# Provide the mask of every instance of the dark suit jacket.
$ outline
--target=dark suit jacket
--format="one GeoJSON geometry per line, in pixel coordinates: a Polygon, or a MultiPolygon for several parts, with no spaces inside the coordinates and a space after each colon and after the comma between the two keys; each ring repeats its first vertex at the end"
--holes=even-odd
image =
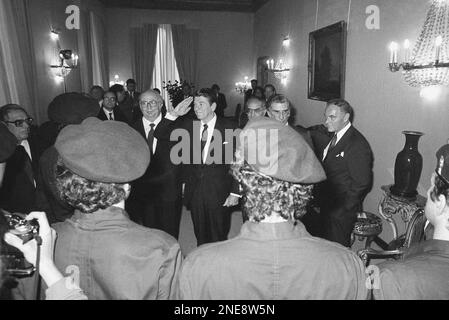
{"type": "Polygon", "coordinates": [[[31,165],[34,181],[30,179],[29,175],[26,173],[25,168],[26,162],[31,160],[24,149],[18,146],[13,154],[6,163],[5,173],[2,187],[0,190],[0,207],[10,212],[17,212],[27,214],[37,209],[36,200],[36,187],[34,183],[35,180],[36,185],[40,183],[39,172],[39,154],[36,140],[31,134],[28,140],[30,146],[32,158],[31,165]]]}
{"type": "MultiPolygon", "coordinates": [[[[120,110],[118,107],[115,107],[113,111],[115,121],[118,121],[128,123],[128,121],[126,117],[120,110]]],[[[98,116],[97,116],[99,120],[105,121],[109,120],[104,111],[103,108],[100,108],[100,110],[98,116]]]]}
{"type": "Polygon", "coordinates": [[[308,130],[303,127],[299,125],[295,126],[292,128],[295,129],[304,139],[309,145],[312,149],[314,148],[311,136],[308,130]]]}
{"type": "MultiPolygon", "coordinates": [[[[156,150],[151,159],[150,164],[144,176],[140,178],[132,184],[132,196],[143,200],[147,199],[148,201],[157,200],[173,202],[181,199],[181,194],[180,167],[172,162],[170,158],[171,149],[176,142],[172,142],[168,140],[158,140],[156,150]]],[[[132,127],[142,135],[147,140],[142,118],[133,124],[132,127]]]]}
{"type": "Polygon", "coordinates": [[[227,104],[225,95],[221,93],[219,93],[217,99],[217,107],[215,111],[218,117],[224,118],[224,111],[227,107],[227,104]]]}
{"type": "MultiPolygon", "coordinates": [[[[321,204],[321,208],[326,212],[332,212],[342,214],[346,216],[351,215],[362,209],[363,200],[372,188],[373,175],[372,171],[373,163],[373,155],[368,142],[358,130],[351,126],[334,148],[328,152],[326,159],[322,163],[328,179],[319,185],[319,200],[321,204]]],[[[324,151],[331,139],[329,137],[321,139],[317,139],[319,159],[322,160],[324,151]]]]}
{"type": "MultiPolygon", "coordinates": [[[[236,124],[224,118],[217,118],[214,135],[210,144],[216,146],[218,152],[221,152],[220,163],[205,164],[201,164],[201,150],[200,142],[201,122],[184,117],[173,121],[164,118],[157,128],[155,134],[156,139],[166,141],[170,139],[171,132],[176,129],[184,129],[188,134],[189,141],[182,140],[185,146],[190,146],[190,150],[182,150],[181,154],[186,162],[182,163],[182,169],[183,181],[186,184],[184,192],[184,203],[189,207],[196,187],[201,183],[206,184],[210,192],[203,196],[210,197],[218,203],[224,203],[231,192],[239,195],[239,189],[238,184],[229,173],[230,167],[230,162],[233,158],[235,149],[235,138],[231,141],[226,141],[225,129],[236,129],[236,124]],[[220,149],[217,148],[220,143],[220,149]]],[[[208,160],[214,159],[220,157],[211,151],[211,155],[208,160]]],[[[181,137],[177,142],[181,142],[181,137]]],[[[181,145],[177,144],[176,147],[181,145]]]]}

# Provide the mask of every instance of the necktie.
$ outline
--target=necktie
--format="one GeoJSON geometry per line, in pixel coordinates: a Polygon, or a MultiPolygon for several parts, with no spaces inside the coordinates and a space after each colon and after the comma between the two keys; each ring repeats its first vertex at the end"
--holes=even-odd
{"type": "Polygon", "coordinates": [[[111,111],[109,114],[109,120],[113,121],[114,120],[113,115],[113,114],[111,111]]]}
{"type": "Polygon", "coordinates": [[[208,126],[206,123],[203,127],[202,135],[201,140],[201,157],[202,163],[204,163],[203,159],[203,155],[205,147],[207,142],[208,136],[208,126]]]}
{"type": "Polygon", "coordinates": [[[329,151],[332,150],[335,146],[337,142],[337,134],[334,134],[333,138],[331,139],[330,148],[329,146],[329,151]]]}
{"type": "Polygon", "coordinates": [[[155,125],[153,122],[151,125],[150,123],[150,128],[151,128],[148,134],[147,141],[149,146],[151,158],[153,155],[153,149],[154,139],[155,125]]]}
{"type": "Polygon", "coordinates": [[[25,148],[21,145],[17,147],[19,151],[22,155],[23,163],[23,169],[25,173],[32,183],[34,184],[34,175],[33,170],[31,165],[31,161],[29,156],[25,148]]]}

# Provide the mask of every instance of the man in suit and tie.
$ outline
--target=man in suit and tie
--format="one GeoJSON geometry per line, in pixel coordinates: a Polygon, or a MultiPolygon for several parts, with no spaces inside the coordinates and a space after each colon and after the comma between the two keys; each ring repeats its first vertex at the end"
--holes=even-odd
{"type": "MultiPolygon", "coordinates": [[[[269,104],[267,113],[269,117],[278,121],[287,126],[290,126],[289,122],[292,112],[291,102],[283,95],[279,94],[271,97],[269,104]]],[[[305,140],[309,145],[309,146],[313,148],[313,145],[311,137],[308,131],[303,127],[298,125],[291,127],[296,130],[305,140]]]]}
{"type": "Polygon", "coordinates": [[[244,101],[244,105],[246,106],[248,99],[255,94],[255,89],[256,89],[258,85],[258,81],[257,79],[253,79],[252,81],[251,79],[251,89],[249,89],[245,92],[244,101]]]}
{"type": "MultiPolygon", "coordinates": [[[[208,243],[226,240],[230,229],[231,215],[230,208],[237,205],[239,201],[239,191],[238,184],[232,177],[229,172],[235,148],[235,134],[229,139],[229,132],[234,133],[235,124],[224,118],[218,118],[215,112],[217,106],[214,93],[211,89],[201,89],[196,93],[195,98],[190,97],[179,104],[175,109],[170,108],[167,115],[156,128],[155,137],[159,140],[169,140],[174,130],[181,135],[176,147],[181,146],[183,178],[185,183],[184,202],[191,211],[194,228],[198,246],[208,243]],[[194,101],[194,111],[200,122],[184,116],[189,112],[192,101],[194,101]]],[[[175,157],[180,152],[172,152],[175,157]]]]}
{"type": "Polygon", "coordinates": [[[162,230],[170,234],[177,239],[179,236],[179,231],[182,208],[181,183],[180,180],[180,167],[174,164],[170,159],[170,151],[175,142],[167,141],[159,141],[154,135],[156,129],[162,120],[162,114],[163,100],[161,96],[154,91],[150,90],[141,94],[139,102],[143,117],[131,126],[136,130],[147,140],[149,146],[151,158],[150,164],[144,176],[132,183],[132,189],[130,197],[127,202],[127,209],[132,219],[143,224],[146,227],[162,230]]]}
{"type": "Polygon", "coordinates": [[[357,214],[362,211],[363,200],[372,188],[373,175],[372,171],[373,163],[373,155],[369,144],[362,134],[352,125],[354,114],[353,109],[349,103],[342,99],[328,101],[325,113],[325,125],[328,131],[333,134],[332,139],[322,133],[321,139],[314,139],[328,179],[319,185],[317,199],[319,204],[323,237],[328,240],[337,242],[349,248],[352,230],[357,219],[357,214]]]}
{"type": "Polygon", "coordinates": [[[11,157],[7,160],[4,177],[3,184],[0,191],[0,207],[11,212],[18,212],[27,214],[31,211],[36,210],[36,188],[38,180],[38,169],[39,155],[36,141],[31,134],[31,125],[33,121],[26,111],[18,105],[13,104],[9,104],[0,108],[0,120],[5,123],[10,132],[14,135],[17,141],[17,145],[15,151],[11,157]]]}
{"type": "Polygon", "coordinates": [[[218,117],[224,117],[224,111],[227,107],[227,105],[226,98],[224,94],[220,93],[220,87],[216,84],[214,84],[211,88],[216,96],[217,104],[217,108],[215,112],[216,113],[218,117]]]}
{"type": "Polygon", "coordinates": [[[125,94],[125,98],[123,102],[123,104],[129,106],[132,110],[132,112],[133,122],[137,121],[141,119],[142,115],[139,104],[139,98],[141,93],[137,91],[137,84],[135,80],[133,79],[128,79],[126,82],[126,88],[127,90],[125,94]]]}
{"type": "Polygon", "coordinates": [[[118,121],[127,123],[127,119],[125,115],[121,112],[119,108],[117,108],[118,102],[118,101],[117,97],[115,93],[111,91],[107,91],[104,95],[103,103],[102,107],[99,112],[98,116],[98,120],[99,119],[103,121],[118,121]]]}

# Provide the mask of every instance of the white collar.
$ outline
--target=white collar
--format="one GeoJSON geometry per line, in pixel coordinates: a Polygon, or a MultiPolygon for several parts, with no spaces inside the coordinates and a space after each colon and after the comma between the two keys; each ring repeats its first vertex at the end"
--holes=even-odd
{"type": "Polygon", "coordinates": [[[214,117],[207,123],[203,123],[205,122],[201,121],[201,126],[207,125],[208,127],[208,129],[215,128],[216,123],[217,119],[217,117],[215,113],[214,112],[214,117]]]}
{"type": "Polygon", "coordinates": [[[350,128],[352,125],[350,121],[345,127],[338,132],[337,133],[337,139],[336,143],[338,143],[345,134],[350,128]]]}
{"type": "Polygon", "coordinates": [[[144,117],[142,117],[143,121],[144,127],[148,127],[152,124],[154,124],[156,127],[161,122],[162,118],[162,114],[160,114],[156,120],[152,122],[148,120],[144,117]]]}

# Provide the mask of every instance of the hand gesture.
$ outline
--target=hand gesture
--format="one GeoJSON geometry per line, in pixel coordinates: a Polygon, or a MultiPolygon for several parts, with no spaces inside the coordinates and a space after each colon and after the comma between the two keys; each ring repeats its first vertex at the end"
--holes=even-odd
{"type": "Polygon", "coordinates": [[[176,108],[169,108],[168,111],[172,116],[176,117],[180,117],[186,115],[191,109],[190,105],[192,104],[194,98],[193,97],[189,97],[180,103],[179,103],[176,108]]]}

